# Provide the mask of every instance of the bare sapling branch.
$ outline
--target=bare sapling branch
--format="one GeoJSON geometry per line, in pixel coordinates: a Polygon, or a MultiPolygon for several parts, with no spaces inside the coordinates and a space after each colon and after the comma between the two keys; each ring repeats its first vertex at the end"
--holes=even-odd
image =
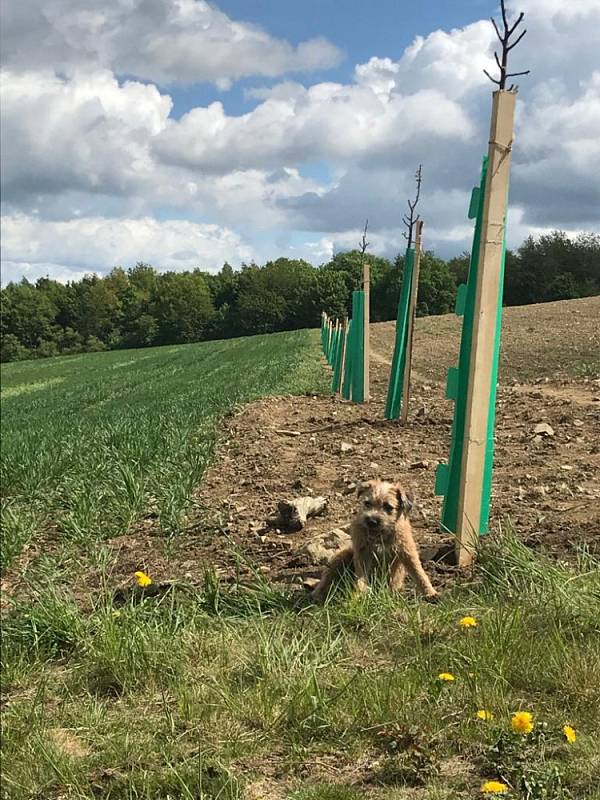
{"type": "Polygon", "coordinates": [[[413,239],[413,232],[415,224],[420,218],[419,214],[415,215],[415,210],[420,198],[421,185],[422,181],[422,165],[419,166],[415,174],[415,179],[417,187],[415,198],[412,202],[408,199],[407,203],[409,208],[409,213],[403,215],[402,220],[407,228],[407,231],[403,232],[403,236],[408,242],[408,248],[411,247],[413,239]]]}
{"type": "MultiPolygon", "coordinates": [[[[524,18],[524,12],[520,13],[515,22],[511,26],[508,22],[505,5],[505,0],[500,0],[503,28],[503,32],[501,33],[497,24],[492,16],[491,20],[496,34],[501,44],[502,52],[501,59],[494,50],[494,57],[500,72],[499,78],[494,78],[487,70],[483,70],[487,77],[503,91],[506,87],[507,78],[530,74],[530,70],[508,73],[508,54],[521,40],[527,32],[525,28],[512,43],[510,39],[524,18]]],[[[517,88],[514,83],[509,86],[509,91],[516,91],[517,88]]]]}
{"type": "Polygon", "coordinates": [[[370,245],[367,239],[368,219],[366,219],[363,234],[361,240],[359,244],[361,255],[364,257],[367,249],[370,245]]]}

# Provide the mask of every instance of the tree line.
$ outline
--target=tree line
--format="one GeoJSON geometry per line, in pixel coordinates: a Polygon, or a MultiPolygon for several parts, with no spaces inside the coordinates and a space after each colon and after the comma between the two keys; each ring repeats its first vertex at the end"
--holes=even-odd
{"type": "MultiPolygon", "coordinates": [[[[361,285],[363,256],[358,250],[336,254],[330,261],[316,268],[305,261],[280,258],[260,266],[249,263],[236,272],[226,263],[217,275],[198,269],[182,273],[160,272],[144,262],[126,270],[118,267],[105,276],[90,275],[64,285],[48,278],[8,284],[1,292],[0,360],[9,361],[110,349],[164,345],[296,329],[318,326],[322,309],[334,317],[350,313],[351,293],[361,285]]],[[[506,253],[504,299],[506,305],[519,305],[600,294],[600,235],[590,233],[571,238],[559,231],[526,240],[518,250],[506,253]]],[[[441,314],[453,311],[457,286],[466,280],[469,262],[468,252],[446,261],[427,251],[422,254],[417,311],[418,315],[441,314]]],[[[404,255],[398,255],[394,261],[366,253],[371,270],[371,320],[378,321],[394,320],[404,269],[404,255]]]]}

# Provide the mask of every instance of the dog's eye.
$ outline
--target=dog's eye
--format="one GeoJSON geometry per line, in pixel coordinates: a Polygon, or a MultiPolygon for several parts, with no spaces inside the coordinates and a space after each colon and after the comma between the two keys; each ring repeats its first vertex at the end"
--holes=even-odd
{"type": "Polygon", "coordinates": [[[383,506],[384,511],[389,514],[390,514],[394,511],[394,507],[390,504],[388,503],[384,503],[383,506]]]}
{"type": "Polygon", "coordinates": [[[364,501],[364,506],[367,508],[371,508],[373,504],[372,503],[370,500],[366,499],[364,501]]]}

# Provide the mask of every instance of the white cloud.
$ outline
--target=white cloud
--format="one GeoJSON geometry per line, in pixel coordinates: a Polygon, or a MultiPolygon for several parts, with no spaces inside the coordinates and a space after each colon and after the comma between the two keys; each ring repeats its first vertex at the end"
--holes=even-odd
{"type": "MultiPolygon", "coordinates": [[[[274,257],[283,249],[301,248],[316,261],[335,247],[353,243],[365,216],[369,216],[374,253],[403,248],[400,222],[417,163],[423,163],[424,179],[420,210],[426,220],[427,244],[447,256],[470,245],[471,224],[466,218],[470,188],[477,182],[481,158],[487,148],[491,87],[482,69],[493,71],[494,32],[488,20],[415,39],[398,60],[379,56],[357,66],[349,82],[326,82],[305,86],[291,80],[246,92],[258,104],[248,113],[232,116],[219,101],[192,109],[178,120],[171,117],[172,99],[154,85],[115,77],[124,73],[158,81],[213,80],[223,86],[243,74],[272,75],[323,64],[322,45],[293,47],[254,27],[234,21],[200,0],[108,0],[91,5],[68,0],[47,0],[45,4],[8,3],[8,40],[3,77],[3,198],[5,211],[28,234],[12,241],[9,260],[32,270],[49,263],[53,270],[106,269],[119,261],[146,259],[161,266],[189,266],[184,256],[210,224],[223,233],[214,264],[248,258],[247,242],[253,243],[256,258],[274,257]],[[173,223],[155,222],[166,215],[195,221],[173,223]],[[38,246],[32,256],[29,238],[38,246]]],[[[600,79],[597,54],[600,50],[600,0],[515,0],[515,8],[525,10],[528,35],[513,55],[514,70],[532,68],[520,81],[510,197],[509,242],[513,247],[530,231],[600,229],[600,79]]]]}
{"type": "Polygon", "coordinates": [[[2,6],[1,22],[3,61],[6,66],[21,70],[53,69],[60,73],[72,74],[79,70],[107,68],[120,75],[128,75],[162,84],[174,82],[191,83],[209,80],[226,89],[232,80],[253,75],[276,76],[291,72],[309,71],[333,66],[340,61],[340,51],[322,37],[302,42],[296,48],[284,40],[273,37],[257,26],[232,19],[213,5],[201,0],[107,0],[85,4],[78,0],[7,0],[2,6]]]}
{"type": "Polygon", "coordinates": [[[248,114],[235,117],[226,115],[221,102],[215,102],[205,108],[195,108],[177,121],[171,120],[155,139],[154,146],[156,155],[166,163],[181,165],[206,172],[224,173],[232,170],[300,164],[306,160],[323,158],[345,163],[354,160],[383,158],[396,161],[403,155],[401,149],[416,138],[428,145],[445,140],[463,140],[474,134],[472,123],[461,107],[436,88],[424,88],[404,94],[388,92],[378,75],[374,88],[365,81],[366,71],[362,71],[359,84],[320,83],[308,88],[288,83],[264,94],[264,101],[248,114]]]}
{"type": "Polygon", "coordinates": [[[532,224],[548,223],[565,226],[598,223],[600,201],[600,71],[595,71],[589,79],[581,82],[577,94],[567,90],[560,80],[551,80],[540,85],[532,92],[530,101],[519,110],[518,141],[513,172],[513,188],[532,224]]]}
{"type": "Polygon", "coordinates": [[[76,75],[72,79],[60,78],[49,72],[16,72],[3,71],[1,75],[2,87],[2,186],[4,199],[9,203],[47,193],[54,195],[66,190],[75,190],[98,194],[126,195],[150,188],[155,167],[150,154],[150,141],[165,125],[172,106],[171,98],[160,94],[155,86],[130,81],[120,84],[110,72],[105,71],[76,75]]]}
{"type": "Polygon", "coordinates": [[[253,251],[235,232],[217,225],[199,224],[183,220],[160,221],[152,218],[130,219],[85,218],[59,222],[43,220],[22,214],[3,216],[2,231],[3,282],[12,279],[19,273],[31,275],[46,274],[49,265],[59,265],[67,275],[81,275],[86,272],[105,272],[118,265],[129,267],[142,260],[159,268],[181,271],[198,267],[212,271],[220,269],[225,260],[237,265],[252,259],[253,251]]]}

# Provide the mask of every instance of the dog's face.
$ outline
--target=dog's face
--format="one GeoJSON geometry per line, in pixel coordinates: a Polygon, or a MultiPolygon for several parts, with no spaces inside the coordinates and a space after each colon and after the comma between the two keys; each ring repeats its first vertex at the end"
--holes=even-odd
{"type": "Polygon", "coordinates": [[[413,498],[411,493],[398,484],[393,484],[387,481],[373,480],[362,484],[358,488],[358,495],[361,504],[357,516],[367,533],[374,535],[380,535],[393,532],[400,516],[408,517],[413,504],[413,498]]]}

